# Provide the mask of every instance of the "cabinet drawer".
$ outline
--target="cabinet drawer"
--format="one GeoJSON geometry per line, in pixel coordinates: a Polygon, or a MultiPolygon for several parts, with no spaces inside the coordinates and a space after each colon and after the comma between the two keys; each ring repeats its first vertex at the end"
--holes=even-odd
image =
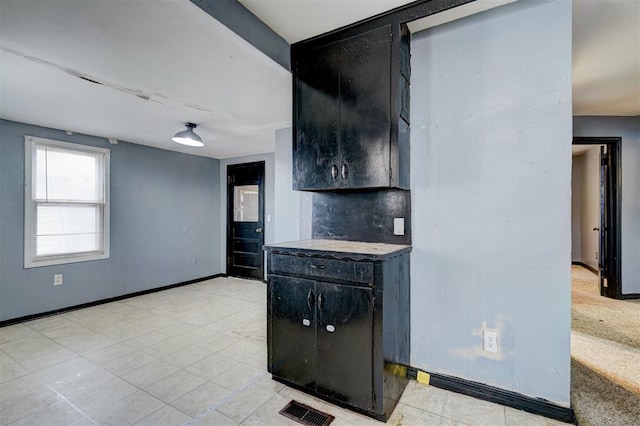
{"type": "Polygon", "coordinates": [[[273,273],[300,275],[321,278],[327,278],[366,284],[373,284],[374,272],[374,264],[371,262],[359,262],[344,260],[317,258],[310,258],[276,254],[271,255],[271,264],[270,268],[273,273]]]}

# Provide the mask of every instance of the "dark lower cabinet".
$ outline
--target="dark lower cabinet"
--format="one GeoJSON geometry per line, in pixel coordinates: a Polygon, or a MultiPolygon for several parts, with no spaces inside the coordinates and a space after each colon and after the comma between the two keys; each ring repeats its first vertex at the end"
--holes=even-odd
{"type": "Polygon", "coordinates": [[[286,277],[272,276],[270,280],[270,305],[272,309],[271,320],[272,330],[270,344],[272,352],[271,373],[276,376],[295,384],[305,387],[315,387],[316,343],[315,281],[286,277]]]}
{"type": "Polygon", "coordinates": [[[326,396],[360,407],[373,407],[373,391],[371,371],[373,347],[373,293],[371,289],[317,282],[319,304],[317,338],[317,347],[316,391],[326,396]]]}
{"type": "Polygon", "coordinates": [[[268,366],[273,378],[340,405],[357,410],[381,420],[388,419],[407,382],[406,370],[409,354],[409,329],[408,246],[401,246],[400,252],[382,256],[372,256],[334,253],[328,254],[312,250],[292,250],[270,246],[265,248],[269,254],[268,307],[268,366]]]}
{"type": "Polygon", "coordinates": [[[373,311],[373,297],[370,289],[347,286],[274,275],[271,279],[272,293],[272,374],[282,379],[303,387],[315,389],[320,394],[362,407],[372,407],[372,382],[371,374],[373,311]]]}

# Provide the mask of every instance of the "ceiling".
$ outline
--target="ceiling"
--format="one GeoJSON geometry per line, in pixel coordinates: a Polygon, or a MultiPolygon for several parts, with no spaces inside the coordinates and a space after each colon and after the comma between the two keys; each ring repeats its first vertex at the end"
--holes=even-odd
{"type": "Polygon", "coordinates": [[[243,5],[291,44],[361,20],[411,2],[414,0],[239,0],[243,5]]]}
{"type": "Polygon", "coordinates": [[[1,87],[0,116],[6,119],[212,157],[222,158],[274,151],[273,135],[275,130],[290,125],[291,85],[290,73],[187,0],[136,1],[132,0],[79,1],[75,0],[0,0],[1,87]],[[207,143],[201,149],[184,147],[171,141],[173,134],[184,129],[182,123],[188,121],[198,123],[196,131],[207,143]]]}
{"type": "Polygon", "coordinates": [[[636,116],[640,115],[640,0],[574,0],[573,5],[573,109],[574,115],[625,115],[636,116]]]}
{"type": "MultiPolygon", "coordinates": [[[[0,117],[12,120],[217,158],[226,158],[274,151],[274,131],[291,125],[291,74],[188,0],[112,0],[90,1],[66,0],[0,0],[0,117]],[[196,131],[205,141],[205,148],[184,147],[171,142],[171,136],[182,128],[185,121],[199,123],[196,131]]],[[[576,0],[574,4],[574,114],[579,115],[640,115],[640,0],[576,0]]],[[[331,30],[404,4],[409,0],[239,0],[242,4],[290,43],[331,30]]],[[[495,6],[506,0],[481,0],[495,6]]]]}

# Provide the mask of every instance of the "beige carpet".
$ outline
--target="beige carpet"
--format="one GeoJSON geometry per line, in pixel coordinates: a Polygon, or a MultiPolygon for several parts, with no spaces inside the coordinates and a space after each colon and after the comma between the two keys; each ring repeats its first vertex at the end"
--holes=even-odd
{"type": "Polygon", "coordinates": [[[572,266],[572,343],[571,347],[572,359],[572,391],[571,400],[580,426],[623,425],[640,426],[640,300],[624,301],[606,298],[599,295],[599,284],[597,275],[579,266],[572,266]]]}
{"type": "Polygon", "coordinates": [[[640,300],[616,300],[600,296],[598,276],[581,266],[572,265],[572,330],[603,339],[617,342],[629,346],[640,349],[640,300]]]}

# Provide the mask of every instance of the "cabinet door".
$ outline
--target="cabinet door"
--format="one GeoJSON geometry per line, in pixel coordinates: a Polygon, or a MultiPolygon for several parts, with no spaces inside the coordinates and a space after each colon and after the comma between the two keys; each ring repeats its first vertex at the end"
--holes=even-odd
{"type": "Polygon", "coordinates": [[[294,67],[295,82],[294,87],[294,145],[293,149],[294,167],[293,175],[294,189],[299,190],[330,189],[336,187],[339,169],[338,146],[339,111],[339,43],[333,43],[310,51],[297,57],[294,67]]]}
{"type": "Polygon", "coordinates": [[[373,404],[372,383],[373,294],[372,289],[317,282],[318,323],[317,338],[318,350],[317,357],[316,388],[317,392],[360,408],[370,410],[373,404]]]}
{"type": "Polygon", "coordinates": [[[341,183],[344,187],[353,188],[380,187],[389,186],[391,111],[391,27],[387,26],[341,41],[340,78],[340,134],[342,162],[340,166],[341,183]]]}
{"type": "Polygon", "coordinates": [[[269,283],[271,287],[271,311],[270,370],[273,375],[298,385],[313,389],[315,385],[316,351],[316,326],[315,281],[271,275],[269,283]]]}

